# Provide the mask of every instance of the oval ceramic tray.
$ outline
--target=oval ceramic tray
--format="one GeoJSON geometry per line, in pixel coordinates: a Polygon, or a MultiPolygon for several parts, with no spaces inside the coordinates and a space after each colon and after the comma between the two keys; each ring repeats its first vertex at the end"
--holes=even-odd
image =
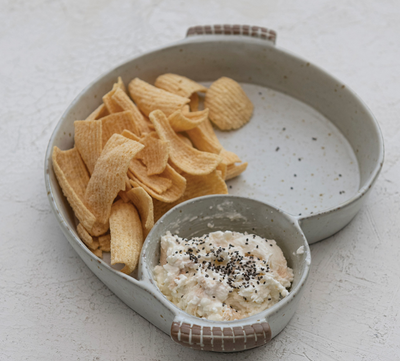
{"type": "MultiPolygon", "coordinates": [[[[108,263],[95,257],[77,237],[74,217],[60,190],[52,170],[51,153],[54,146],[64,149],[73,148],[74,120],[86,118],[100,103],[102,95],[108,92],[117,77],[121,76],[126,84],[136,76],[153,84],[158,75],[168,72],[180,74],[207,85],[222,76],[230,77],[241,83],[256,107],[251,121],[238,131],[217,133],[225,149],[233,151],[249,164],[248,169],[240,176],[228,182],[230,194],[258,200],[280,217],[289,219],[298,232],[296,242],[286,248],[292,252],[305,236],[309,244],[328,237],[342,228],[356,215],[380,172],[383,161],[383,141],[379,127],[374,117],[365,105],[348,87],[313,64],[274,46],[277,34],[264,28],[243,26],[206,26],[189,29],[187,38],[175,44],[144,54],[112,70],[89,85],[73,102],[61,118],[49,142],[45,165],[45,181],[50,202],[64,233],[73,247],[96,275],[127,304],[165,332],[170,333],[175,326],[175,340],[189,347],[218,351],[236,351],[261,345],[279,333],[293,315],[297,302],[279,303],[273,310],[257,315],[257,319],[247,318],[235,324],[250,342],[228,348],[224,346],[239,336],[218,333],[233,327],[229,322],[216,324],[207,320],[193,321],[193,317],[184,313],[168,302],[151,281],[151,277],[139,273],[138,280],[124,275],[110,267],[108,263]],[[210,340],[218,340],[206,346],[203,341],[208,338],[204,334],[195,346],[190,340],[182,343],[178,336],[185,324],[185,330],[191,334],[195,330],[211,330],[210,340]],[[269,335],[260,329],[268,323],[269,335]]],[[[308,272],[308,267],[301,268],[301,274],[294,284],[293,292],[299,293],[308,272]]],[[[158,244],[158,240],[150,240],[152,231],[145,242],[144,249],[158,244]]],[[[308,245],[301,264],[309,262],[308,245]]],[[[290,265],[298,261],[289,254],[285,253],[290,265]]],[[[141,266],[145,259],[143,250],[141,257],[141,266]]]]}

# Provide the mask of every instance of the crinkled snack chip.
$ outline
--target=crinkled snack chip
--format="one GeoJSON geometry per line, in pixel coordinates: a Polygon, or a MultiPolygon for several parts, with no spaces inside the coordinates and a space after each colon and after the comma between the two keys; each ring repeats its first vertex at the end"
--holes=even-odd
{"type": "Polygon", "coordinates": [[[181,197],[184,193],[186,188],[186,179],[177,172],[168,164],[163,173],[159,174],[164,178],[172,180],[172,185],[165,192],[161,193],[156,192],[138,179],[134,174],[129,171],[128,175],[131,180],[131,185],[135,188],[139,186],[145,189],[148,194],[154,198],[166,203],[170,203],[175,201],[181,197]]]}
{"type": "Polygon", "coordinates": [[[121,272],[128,274],[132,273],[136,268],[139,258],[142,245],[144,241],[142,227],[139,215],[132,203],[124,203],[121,199],[112,205],[110,217],[111,251],[111,265],[121,264],[125,265],[121,272]]]}
{"type": "Polygon", "coordinates": [[[88,121],[93,120],[97,120],[105,116],[109,115],[107,108],[104,103],[103,103],[90,114],[85,120],[88,121]]]}
{"type": "Polygon", "coordinates": [[[227,165],[225,163],[221,162],[216,169],[219,171],[222,179],[226,180],[227,170],[227,165]]]}
{"type": "Polygon", "coordinates": [[[233,178],[239,175],[246,170],[248,164],[249,163],[245,162],[238,165],[232,164],[227,166],[227,170],[225,178],[225,180],[228,180],[233,178]]]}
{"type": "Polygon", "coordinates": [[[228,190],[225,182],[219,174],[217,170],[216,170],[205,176],[201,176],[186,174],[184,173],[183,175],[186,180],[186,189],[182,197],[173,203],[166,204],[168,203],[161,202],[155,199],[153,200],[154,208],[154,220],[155,222],[165,213],[176,205],[190,199],[202,196],[216,194],[228,194],[228,190]]]}
{"type": "Polygon", "coordinates": [[[103,255],[101,254],[103,253],[101,249],[99,248],[95,250],[92,250],[92,253],[97,256],[97,257],[102,258],[103,255]]]}
{"type": "Polygon", "coordinates": [[[111,234],[107,234],[99,237],[98,238],[99,245],[101,250],[105,252],[110,252],[111,244],[111,234]]]}
{"type": "Polygon", "coordinates": [[[197,127],[187,131],[188,136],[197,149],[201,150],[201,151],[219,154],[223,147],[220,143],[209,120],[207,119],[197,127]]]}
{"type": "Polygon", "coordinates": [[[91,230],[96,221],[96,216],[92,213],[84,202],[86,189],[89,182],[89,175],[83,162],[76,148],[65,151],[61,151],[58,147],[54,147],[52,157],[53,168],[59,184],[64,194],[72,208],[76,216],[85,229],[91,230]]]}
{"type": "Polygon", "coordinates": [[[230,165],[236,163],[240,163],[242,162],[240,158],[233,152],[223,149],[222,149],[220,153],[221,156],[223,160],[221,161],[228,165],[230,165]]]}
{"type": "Polygon", "coordinates": [[[197,112],[199,109],[199,97],[197,93],[193,93],[190,97],[190,104],[189,102],[190,110],[193,112],[197,112]]]}
{"type": "Polygon", "coordinates": [[[112,96],[113,101],[119,105],[123,111],[131,111],[137,132],[138,135],[145,133],[150,131],[150,127],[151,123],[146,119],[126,93],[122,89],[117,89],[112,96]]]}
{"type": "Polygon", "coordinates": [[[129,171],[138,179],[144,184],[151,189],[159,194],[165,193],[172,185],[172,180],[168,178],[163,177],[159,175],[148,175],[147,168],[140,160],[136,159],[132,159],[129,165],[129,171]]]}
{"type": "Polygon", "coordinates": [[[109,229],[109,223],[108,221],[104,223],[103,223],[96,221],[91,230],[89,231],[88,231],[92,236],[97,237],[105,234],[109,229]]]}
{"type": "Polygon", "coordinates": [[[155,86],[159,88],[163,89],[169,92],[179,95],[183,97],[188,98],[194,93],[199,92],[207,92],[207,88],[200,84],[186,77],[176,74],[168,73],[159,76],[155,82],[155,86]]]}
{"type": "Polygon", "coordinates": [[[235,81],[227,77],[223,77],[212,83],[212,84],[206,94],[205,99],[205,107],[209,108],[209,116],[211,120],[216,126],[222,130],[226,130],[237,129],[241,127],[249,121],[253,112],[254,106],[240,85],[235,81]]]}
{"type": "Polygon", "coordinates": [[[101,223],[106,223],[109,218],[112,204],[117,195],[120,190],[125,190],[125,181],[130,161],[143,147],[143,145],[118,134],[114,134],[108,141],[103,150],[95,166],[94,171],[87,186],[85,194],[85,199],[86,203],[97,219],[101,223]]]}
{"type": "Polygon", "coordinates": [[[225,165],[226,169],[224,179],[227,180],[231,179],[239,175],[244,171],[246,170],[248,164],[249,163],[245,162],[243,164],[240,158],[234,153],[230,151],[223,149],[220,153],[221,156],[223,160],[222,160],[221,164],[225,165]],[[241,164],[236,165],[235,163],[241,163],[241,164]]]}
{"type": "Polygon", "coordinates": [[[192,112],[187,112],[183,113],[183,111],[179,109],[173,113],[167,118],[172,128],[176,132],[180,132],[189,130],[195,128],[205,121],[208,117],[209,112],[208,108],[202,111],[192,112]]]}
{"type": "Polygon", "coordinates": [[[180,96],[155,87],[137,78],[136,78],[129,83],[129,91],[132,98],[143,113],[147,116],[154,110],[160,110],[167,116],[168,116],[177,110],[182,108],[185,104],[189,103],[189,99],[180,96]]]}
{"type": "Polygon", "coordinates": [[[141,187],[136,187],[127,192],[128,197],[137,209],[139,213],[141,219],[144,237],[145,238],[150,231],[154,224],[154,213],[153,202],[151,196],[141,187]]]}
{"type": "Polygon", "coordinates": [[[126,93],[126,89],[121,77],[118,77],[118,82],[114,84],[112,89],[110,92],[103,96],[103,101],[109,113],[115,113],[119,112],[123,110],[119,104],[114,101],[113,96],[118,89],[120,89],[126,93]]]}
{"type": "Polygon", "coordinates": [[[125,129],[124,131],[123,129],[122,135],[127,138],[135,141],[140,142],[141,138],[139,137],[135,134],[130,131],[125,129]]]}
{"type": "Polygon", "coordinates": [[[193,145],[191,141],[188,137],[181,133],[177,133],[178,137],[185,143],[186,143],[188,146],[193,147],[193,145]]]}
{"type": "Polygon", "coordinates": [[[195,175],[205,175],[214,171],[222,159],[219,155],[200,151],[189,146],[180,139],[171,127],[165,115],[162,111],[156,110],[150,114],[150,119],[154,125],[157,133],[161,139],[166,140],[170,142],[170,159],[172,163],[184,172],[195,175]]]}
{"type": "Polygon", "coordinates": [[[75,136],[74,134],[75,145],[88,169],[89,173],[92,174],[96,163],[102,151],[102,122],[98,120],[86,120],[84,121],[75,121],[74,126],[75,136]]]}
{"type": "Polygon", "coordinates": [[[118,196],[126,203],[130,201],[126,194],[126,192],[133,188],[132,187],[129,180],[128,176],[126,176],[125,183],[125,190],[123,190],[119,191],[118,196]]]}
{"type": "Polygon", "coordinates": [[[141,159],[147,168],[147,173],[149,176],[158,174],[162,173],[165,169],[168,162],[169,154],[169,142],[154,137],[152,133],[149,133],[139,141],[145,146],[137,155],[136,158],[141,159]]]}
{"type": "Polygon", "coordinates": [[[101,119],[102,125],[102,142],[104,147],[107,142],[113,134],[122,134],[125,129],[135,134],[138,134],[138,130],[135,123],[133,115],[131,111],[122,111],[122,112],[111,114],[101,119]]]}
{"type": "Polygon", "coordinates": [[[82,224],[79,223],[77,227],[77,231],[80,238],[92,251],[97,250],[95,249],[99,248],[99,243],[98,241],[93,239],[93,238],[82,225],[82,224]]]}

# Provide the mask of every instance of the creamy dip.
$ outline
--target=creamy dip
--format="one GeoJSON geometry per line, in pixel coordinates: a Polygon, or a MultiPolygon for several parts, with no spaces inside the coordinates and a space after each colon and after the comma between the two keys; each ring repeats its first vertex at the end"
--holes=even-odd
{"type": "Polygon", "coordinates": [[[158,287],[167,298],[185,312],[195,316],[220,321],[226,321],[244,318],[258,313],[274,305],[281,299],[287,296],[293,279],[293,271],[287,265],[286,259],[274,240],[268,240],[253,234],[246,234],[228,231],[224,232],[219,231],[191,239],[182,238],[169,232],[161,238],[161,249],[160,264],[154,268],[154,278],[158,287]]]}

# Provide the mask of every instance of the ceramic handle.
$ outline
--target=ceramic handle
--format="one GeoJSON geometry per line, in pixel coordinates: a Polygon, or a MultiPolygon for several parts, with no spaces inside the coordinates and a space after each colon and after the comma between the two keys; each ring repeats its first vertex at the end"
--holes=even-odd
{"type": "Polygon", "coordinates": [[[271,41],[275,45],[277,35],[275,31],[268,29],[264,27],[244,25],[207,25],[203,26],[198,26],[190,27],[187,31],[186,37],[198,35],[240,35],[249,36],[262,39],[271,41]]]}
{"type": "Polygon", "coordinates": [[[264,345],[271,340],[271,330],[268,322],[257,323],[250,325],[231,327],[215,327],[203,326],[181,322],[173,321],[171,328],[171,336],[173,340],[181,345],[194,349],[201,350],[219,352],[223,352],[242,351],[264,345]]]}

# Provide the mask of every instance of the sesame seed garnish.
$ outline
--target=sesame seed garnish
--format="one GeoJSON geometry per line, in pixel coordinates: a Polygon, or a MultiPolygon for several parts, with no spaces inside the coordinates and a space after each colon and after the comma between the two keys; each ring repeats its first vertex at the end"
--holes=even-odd
{"type": "MultiPolygon", "coordinates": [[[[241,292],[240,290],[250,290],[257,295],[259,287],[266,284],[270,276],[268,273],[270,269],[267,261],[261,259],[252,253],[256,249],[264,252],[266,244],[273,248],[274,244],[266,239],[255,235],[254,232],[245,233],[241,237],[241,242],[237,246],[228,242],[229,238],[222,238],[221,242],[217,239],[208,235],[191,239],[181,238],[175,236],[174,240],[177,245],[180,242],[179,250],[173,252],[175,255],[180,254],[174,259],[180,262],[179,256],[190,261],[190,271],[182,270],[187,278],[189,274],[197,277],[203,277],[204,281],[209,283],[208,278],[212,279],[212,287],[227,287],[229,294],[241,292]]],[[[208,295],[225,308],[226,303],[218,300],[218,293],[208,295]]],[[[243,299],[247,302],[253,302],[247,294],[243,299]]],[[[233,311],[238,312],[235,308],[231,308],[233,313],[233,311]]],[[[254,226],[251,230],[255,231],[254,226]]],[[[182,299],[184,295],[179,296],[182,299]]]]}

